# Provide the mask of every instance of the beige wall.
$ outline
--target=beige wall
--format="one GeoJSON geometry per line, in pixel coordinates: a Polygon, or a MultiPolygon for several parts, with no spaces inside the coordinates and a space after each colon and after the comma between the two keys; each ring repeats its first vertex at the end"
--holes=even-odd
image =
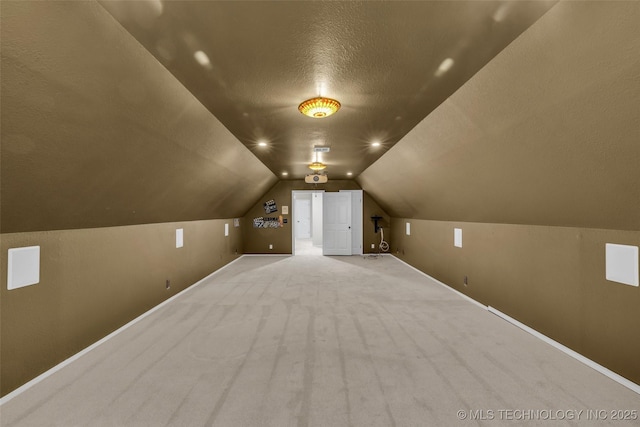
{"type": "Polygon", "coordinates": [[[363,189],[371,194],[394,217],[475,222],[529,224],[640,231],[640,126],[639,122],[640,84],[637,73],[640,68],[640,2],[560,2],[550,10],[357,178],[363,189]]]}
{"type": "Polygon", "coordinates": [[[356,180],[392,215],[392,252],[423,271],[486,305],[492,306],[633,381],[640,384],[640,288],[605,281],[605,242],[640,246],[640,81],[637,77],[640,66],[640,2],[561,2],[551,9],[356,180]],[[453,247],[453,227],[463,228],[463,249],[453,247]],[[411,223],[411,237],[404,234],[407,217],[411,223]],[[461,285],[467,275],[468,287],[461,285]]]}
{"type": "Polygon", "coordinates": [[[6,234],[1,235],[1,271],[6,272],[8,248],[39,245],[41,249],[39,284],[7,291],[7,274],[0,274],[1,351],[1,394],[5,394],[86,347],[168,298],[172,296],[238,257],[242,252],[241,229],[233,227],[233,219],[215,220],[87,229],[6,234]],[[184,229],[184,248],[175,248],[175,231],[178,227],[184,229]],[[230,236],[224,237],[224,223],[230,223],[230,236]],[[165,289],[166,280],[170,280],[170,290],[165,289]]]}
{"type": "MultiPolygon", "coordinates": [[[[327,184],[307,184],[301,180],[287,180],[279,182],[262,196],[257,202],[246,214],[243,219],[243,228],[244,247],[246,253],[259,253],[292,254],[292,231],[291,222],[292,190],[323,190],[328,192],[344,190],[356,190],[360,188],[354,180],[329,180],[327,184]],[[274,229],[261,229],[253,228],[253,219],[259,217],[280,215],[282,206],[289,206],[289,215],[282,215],[289,220],[282,228],[274,229]],[[274,199],[279,209],[274,214],[266,215],[263,206],[264,202],[274,199]],[[269,244],[273,244],[273,250],[269,250],[269,244]]],[[[363,236],[364,254],[372,251],[370,247],[371,243],[379,243],[379,234],[375,235],[370,217],[376,215],[386,217],[386,226],[389,227],[390,218],[374,199],[365,192],[363,203],[363,236]]],[[[385,228],[385,240],[389,241],[391,237],[389,228],[385,228]]]]}
{"type": "MultiPolygon", "coordinates": [[[[291,223],[279,230],[252,229],[251,219],[265,215],[261,205],[270,198],[291,208],[291,190],[315,188],[300,181],[280,181],[215,118],[96,2],[2,2],[1,257],[6,272],[8,247],[41,245],[41,283],[7,292],[5,274],[0,275],[2,395],[15,388],[235,258],[237,253],[291,253],[291,223]],[[175,249],[175,231],[180,226],[185,228],[185,248],[175,249]],[[241,228],[233,228],[228,218],[244,215],[241,228]],[[225,221],[230,223],[231,237],[222,236],[225,221]],[[164,290],[165,279],[171,279],[171,291],[164,290]]],[[[336,180],[318,188],[328,191],[364,188],[364,251],[378,241],[369,217],[375,214],[387,217],[385,236],[399,256],[435,277],[508,314],[639,383],[639,289],[603,281],[604,242],[640,245],[640,127],[638,123],[640,51],[640,2],[560,2],[359,177],[357,182],[336,180]],[[462,224],[465,248],[453,250],[452,225],[462,224]],[[403,218],[412,218],[412,236],[404,237],[403,218]],[[464,275],[470,277],[467,288],[459,286],[464,275]]]]}
{"type": "Polygon", "coordinates": [[[378,253],[379,251],[378,247],[380,243],[381,235],[379,230],[377,234],[375,232],[374,223],[370,218],[377,215],[383,219],[378,221],[378,226],[383,227],[384,239],[387,243],[391,244],[392,239],[391,218],[380,206],[368,192],[364,191],[363,210],[363,235],[364,253],[378,253]],[[371,249],[371,244],[375,245],[374,249],[371,249]]]}
{"type": "Polygon", "coordinates": [[[242,250],[241,229],[231,228],[231,237],[223,237],[223,218],[240,217],[278,178],[223,126],[188,90],[96,2],[2,2],[1,73],[1,241],[1,391],[2,395],[98,340],[125,323],[234,259],[242,250]],[[6,291],[7,249],[31,245],[41,245],[41,282],[33,287],[6,291]],[[185,227],[185,248],[175,249],[175,231],[179,227],[185,227]],[[171,279],[171,290],[165,290],[165,280],[171,279]]]}
{"type": "Polygon", "coordinates": [[[489,305],[612,370],[636,383],[640,383],[640,314],[640,291],[635,287],[605,280],[605,242],[640,246],[640,232],[577,228],[480,223],[452,222],[394,218],[392,224],[394,237],[391,252],[408,263],[485,305],[489,305]],[[461,228],[463,232],[463,248],[454,247],[454,228],[461,228]],[[405,233],[405,222],[411,223],[411,236],[405,233]],[[469,279],[466,287],[463,283],[465,275],[469,279]]]}
{"type": "Polygon", "coordinates": [[[2,113],[1,144],[1,233],[9,233],[61,229],[88,228],[222,218],[241,216],[278,178],[241,143],[164,67],[146,50],[98,3],[81,1],[29,2],[2,2],[1,73],[2,113]]]}

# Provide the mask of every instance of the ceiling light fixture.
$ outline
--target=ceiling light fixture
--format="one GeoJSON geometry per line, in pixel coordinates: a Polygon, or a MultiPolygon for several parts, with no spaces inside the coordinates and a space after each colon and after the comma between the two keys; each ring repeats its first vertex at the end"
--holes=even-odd
{"type": "Polygon", "coordinates": [[[374,142],[370,145],[373,147],[379,147],[381,145],[380,142],[374,142]]]}
{"type": "Polygon", "coordinates": [[[267,143],[263,141],[262,141],[257,144],[261,147],[266,147],[267,145],[267,143]]]}
{"type": "Polygon", "coordinates": [[[300,104],[298,108],[301,113],[309,117],[316,118],[323,118],[331,115],[338,111],[341,105],[338,101],[330,98],[320,97],[309,99],[300,104]]]}
{"type": "Polygon", "coordinates": [[[313,170],[314,171],[318,171],[323,170],[327,167],[326,164],[316,161],[308,165],[309,169],[313,170]]]}
{"type": "Polygon", "coordinates": [[[315,158],[313,162],[308,165],[309,169],[314,170],[312,171],[317,172],[323,170],[328,166],[322,162],[322,161],[318,158],[323,154],[316,151],[314,151],[315,158]]]}

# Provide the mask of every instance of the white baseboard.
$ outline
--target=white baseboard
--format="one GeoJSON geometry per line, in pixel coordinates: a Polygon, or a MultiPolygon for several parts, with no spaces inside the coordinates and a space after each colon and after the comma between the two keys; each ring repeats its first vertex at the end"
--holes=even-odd
{"type": "Polygon", "coordinates": [[[525,331],[547,343],[586,365],[635,392],[640,394],[640,385],[637,384],[623,377],[616,373],[576,352],[556,341],[537,331],[509,316],[490,306],[488,306],[488,311],[498,316],[525,331]]]}
{"type": "MultiPolygon", "coordinates": [[[[248,256],[293,256],[289,254],[244,254],[227,264],[175,295],[159,304],[98,341],[43,373],[0,399],[0,406],[42,381],[110,339],[127,329],[180,296],[196,287],[243,257],[248,256]]],[[[544,335],[490,306],[486,306],[447,285],[391,254],[383,254],[390,255],[395,259],[465,299],[470,302],[496,315],[551,345],[633,391],[640,394],[640,386],[591,360],[544,335]]]]}
{"type": "Polygon", "coordinates": [[[0,406],[6,403],[17,396],[73,362],[81,357],[135,324],[151,314],[207,280],[243,257],[242,255],[221,267],[204,278],[152,308],[103,338],[63,361],[16,389],[6,395],[0,399],[0,406]]]}
{"type": "Polygon", "coordinates": [[[418,269],[404,261],[392,254],[390,254],[393,258],[409,267],[414,270],[430,279],[451,291],[457,294],[464,299],[485,310],[487,310],[487,306],[484,305],[470,297],[460,292],[448,285],[438,280],[424,272],[418,269]]]}
{"type": "Polygon", "coordinates": [[[613,380],[635,392],[640,394],[640,385],[637,384],[625,378],[603,366],[570,349],[554,340],[518,321],[490,306],[485,306],[464,294],[439,281],[431,276],[416,268],[395,256],[392,257],[439,284],[454,292],[462,297],[496,315],[547,343],[584,364],[601,373],[613,380]]]}
{"type": "Polygon", "coordinates": [[[290,254],[244,254],[241,256],[246,257],[290,257],[294,255],[290,254]]]}

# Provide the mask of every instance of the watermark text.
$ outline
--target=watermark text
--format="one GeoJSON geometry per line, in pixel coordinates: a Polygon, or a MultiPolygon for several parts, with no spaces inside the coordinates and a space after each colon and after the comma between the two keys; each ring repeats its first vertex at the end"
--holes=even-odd
{"type": "Polygon", "coordinates": [[[469,420],[476,421],[481,420],[534,421],[556,421],[560,420],[579,421],[583,420],[600,421],[636,421],[640,419],[637,409],[619,409],[615,410],[601,409],[496,409],[474,409],[470,410],[458,410],[456,415],[459,420],[469,420]]]}

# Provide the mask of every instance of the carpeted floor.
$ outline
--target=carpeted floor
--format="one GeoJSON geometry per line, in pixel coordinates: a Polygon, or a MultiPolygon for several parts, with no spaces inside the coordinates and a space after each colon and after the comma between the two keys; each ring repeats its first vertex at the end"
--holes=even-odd
{"type": "Polygon", "coordinates": [[[304,255],[313,255],[322,256],[323,252],[322,246],[314,246],[311,238],[307,239],[295,238],[295,256],[304,255]]]}
{"type": "Polygon", "coordinates": [[[392,257],[244,257],[97,348],[0,407],[2,427],[17,426],[324,426],[368,426],[530,425],[639,425],[638,421],[614,421],[612,410],[640,411],[640,396],[423,276],[392,257]]]}

